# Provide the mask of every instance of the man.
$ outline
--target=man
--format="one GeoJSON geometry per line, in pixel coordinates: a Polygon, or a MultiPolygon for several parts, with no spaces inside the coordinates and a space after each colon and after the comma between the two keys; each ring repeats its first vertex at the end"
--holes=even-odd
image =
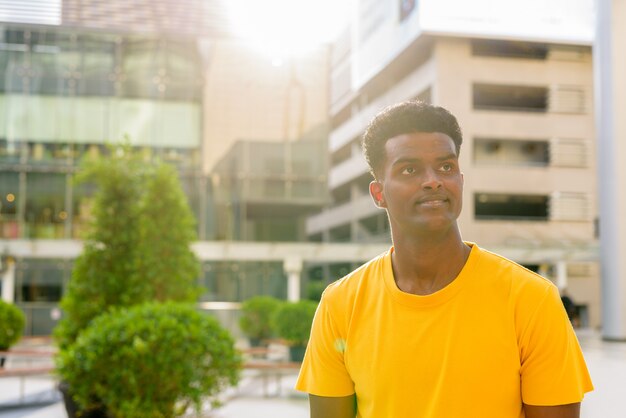
{"type": "Polygon", "coordinates": [[[462,206],[463,177],[458,160],[462,137],[457,121],[447,110],[416,101],[409,101],[387,108],[372,120],[363,138],[364,153],[374,178],[370,185],[370,193],[376,205],[387,210],[394,247],[326,288],[316,314],[309,343],[296,388],[310,393],[311,418],[548,418],[577,418],[584,393],[593,389],[579,346],[554,284],[510,261],[462,240],[457,222],[462,206]]]}

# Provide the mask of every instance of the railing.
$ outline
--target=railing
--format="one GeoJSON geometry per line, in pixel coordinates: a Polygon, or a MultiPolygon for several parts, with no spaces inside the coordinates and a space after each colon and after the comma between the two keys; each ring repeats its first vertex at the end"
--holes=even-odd
{"type": "Polygon", "coordinates": [[[263,397],[270,397],[269,389],[270,381],[274,381],[276,389],[272,396],[280,396],[282,389],[282,377],[287,374],[293,374],[299,371],[301,363],[287,360],[289,358],[287,347],[281,344],[277,345],[276,344],[266,347],[252,347],[241,351],[244,357],[244,362],[243,366],[244,370],[253,370],[259,372],[256,376],[262,378],[263,392],[263,397]]]}

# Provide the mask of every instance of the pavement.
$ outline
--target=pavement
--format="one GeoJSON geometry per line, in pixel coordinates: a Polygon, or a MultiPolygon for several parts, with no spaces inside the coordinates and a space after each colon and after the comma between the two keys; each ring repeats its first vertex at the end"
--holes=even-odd
{"type": "MultiPolygon", "coordinates": [[[[189,415],[194,417],[229,418],[309,418],[307,397],[293,389],[296,378],[295,372],[284,375],[279,379],[264,379],[255,371],[246,371],[238,387],[224,393],[224,404],[220,409],[189,415]]],[[[626,406],[623,402],[626,391],[626,342],[608,342],[601,339],[598,333],[590,330],[579,330],[578,335],[596,389],[587,395],[582,403],[581,418],[624,418],[626,414],[626,406]]],[[[56,390],[56,383],[51,377],[27,377],[23,383],[17,378],[0,378],[0,418],[67,418],[63,404],[56,390]],[[25,400],[31,403],[31,407],[8,408],[7,405],[23,402],[25,400]]]]}

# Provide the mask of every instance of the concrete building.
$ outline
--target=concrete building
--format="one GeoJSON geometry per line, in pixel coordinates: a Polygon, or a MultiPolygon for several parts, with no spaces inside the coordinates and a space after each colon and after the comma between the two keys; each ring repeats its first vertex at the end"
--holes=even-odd
{"type": "Polygon", "coordinates": [[[506,2],[506,8],[494,11],[482,2],[472,2],[465,7],[459,2],[405,2],[360,0],[351,29],[331,49],[331,131],[329,139],[330,168],[328,182],[332,203],[307,221],[307,232],[312,240],[323,242],[390,242],[385,213],[374,206],[368,193],[371,178],[360,150],[360,138],[369,120],[385,106],[407,99],[419,98],[447,108],[458,117],[465,136],[459,159],[465,175],[464,209],[459,222],[464,238],[501,253],[551,278],[580,305],[582,325],[597,327],[600,323],[600,278],[597,257],[597,209],[592,55],[591,48],[593,22],[584,16],[592,2],[541,10],[535,2],[525,3],[532,13],[506,2]],[[565,17],[558,14],[569,7],[565,17]]]}

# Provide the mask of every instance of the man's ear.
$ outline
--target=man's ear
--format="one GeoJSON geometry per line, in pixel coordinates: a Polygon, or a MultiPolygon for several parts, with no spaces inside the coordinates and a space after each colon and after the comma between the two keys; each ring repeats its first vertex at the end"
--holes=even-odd
{"type": "Polygon", "coordinates": [[[384,199],[383,190],[383,184],[375,179],[369,184],[369,188],[370,194],[373,200],[377,207],[382,208],[386,208],[386,203],[384,199]]]}

